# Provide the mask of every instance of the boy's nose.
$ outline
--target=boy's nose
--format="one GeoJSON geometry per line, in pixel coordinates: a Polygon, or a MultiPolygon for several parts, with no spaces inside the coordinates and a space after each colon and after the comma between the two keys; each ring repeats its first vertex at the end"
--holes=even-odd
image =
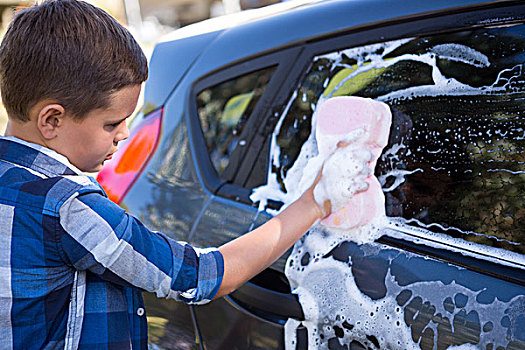
{"type": "Polygon", "coordinates": [[[124,140],[128,138],[129,136],[129,129],[126,123],[123,123],[123,124],[116,136],[116,141],[119,142],[124,140]]]}

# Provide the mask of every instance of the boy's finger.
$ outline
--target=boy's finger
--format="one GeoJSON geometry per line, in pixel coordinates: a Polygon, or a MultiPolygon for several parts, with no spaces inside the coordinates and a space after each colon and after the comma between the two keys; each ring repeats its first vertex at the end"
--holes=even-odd
{"type": "Polygon", "coordinates": [[[314,181],[312,187],[315,187],[319,181],[320,181],[322,177],[323,168],[322,166],[318,173],[315,180],[314,181]]]}
{"type": "Polygon", "coordinates": [[[332,212],[332,208],[330,200],[325,200],[323,204],[324,217],[325,217],[329,216],[332,212]]]}

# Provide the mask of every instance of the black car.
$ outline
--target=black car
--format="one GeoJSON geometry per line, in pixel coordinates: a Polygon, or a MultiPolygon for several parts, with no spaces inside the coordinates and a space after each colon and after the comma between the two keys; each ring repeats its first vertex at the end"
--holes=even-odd
{"type": "Polygon", "coordinates": [[[200,247],[219,246],[265,222],[288,202],[295,185],[285,180],[300,170],[306,153],[315,151],[312,129],[317,106],[335,96],[361,96],[388,103],[393,116],[389,141],[374,170],[383,187],[387,220],[377,241],[356,243],[355,239],[316,226],[276,263],[230,295],[203,306],[190,306],[146,294],[150,341],[152,349],[453,349],[525,349],[525,5],[524,1],[414,0],[287,2],[182,28],[155,46],[142,111],[134,121],[129,140],[98,176],[110,197],[151,228],[200,247]]]}

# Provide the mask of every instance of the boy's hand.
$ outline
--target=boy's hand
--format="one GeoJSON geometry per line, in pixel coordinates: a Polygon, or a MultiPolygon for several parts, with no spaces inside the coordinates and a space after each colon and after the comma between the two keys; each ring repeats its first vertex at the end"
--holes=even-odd
{"type": "Polygon", "coordinates": [[[316,186],[320,181],[322,177],[322,169],[321,169],[318,174],[314,182],[310,188],[303,194],[303,197],[305,197],[309,200],[315,205],[318,210],[319,214],[319,218],[322,219],[328,216],[332,213],[332,208],[330,200],[326,199],[322,205],[315,200],[314,194],[314,190],[316,186]]]}
{"type": "Polygon", "coordinates": [[[337,148],[326,161],[313,184],[307,192],[312,191],[313,198],[321,213],[321,218],[325,218],[331,214],[333,210],[337,210],[344,206],[356,193],[368,190],[368,184],[365,180],[369,174],[368,162],[372,159],[372,154],[366,148],[360,148],[344,149],[351,144],[347,142],[342,141],[337,144],[337,148]],[[330,172],[323,176],[323,170],[330,172]]]}

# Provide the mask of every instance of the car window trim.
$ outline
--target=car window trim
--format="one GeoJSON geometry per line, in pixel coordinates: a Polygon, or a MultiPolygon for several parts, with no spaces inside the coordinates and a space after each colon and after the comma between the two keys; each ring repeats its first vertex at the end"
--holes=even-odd
{"type": "MultiPolygon", "coordinates": [[[[369,23],[319,35],[306,40],[301,41],[302,44],[308,43],[310,45],[318,43],[325,43],[331,40],[341,38],[355,34],[369,33],[377,29],[379,30],[387,28],[386,35],[380,39],[381,41],[396,40],[399,36],[406,37],[402,30],[404,26],[412,27],[419,23],[424,25],[416,28],[414,36],[423,36],[452,31],[463,28],[470,28],[489,27],[495,17],[500,19],[499,24],[517,22],[525,20],[522,9],[525,5],[522,0],[502,0],[450,8],[424,13],[420,13],[403,17],[395,18],[373,23],[369,23]],[[433,28],[431,31],[426,28],[433,28]]],[[[356,45],[359,46],[366,45],[368,42],[363,42],[356,45]]],[[[374,43],[378,40],[373,40],[368,43],[374,43]]]]}
{"type": "MultiPolygon", "coordinates": [[[[376,242],[403,250],[426,256],[462,267],[466,269],[508,281],[515,284],[525,286],[525,266],[516,262],[500,259],[496,257],[479,252],[471,246],[467,253],[463,246],[455,246],[445,242],[432,240],[434,246],[419,243],[412,240],[404,239],[399,236],[404,236],[409,237],[410,235],[403,231],[398,230],[393,231],[390,227],[384,230],[384,234],[376,242]]],[[[419,240],[428,240],[430,239],[414,235],[419,240]]]]}
{"type": "MultiPolygon", "coordinates": [[[[209,156],[205,140],[199,120],[197,105],[197,95],[205,89],[236,78],[265,68],[276,67],[269,82],[251,114],[247,119],[247,123],[239,136],[240,140],[252,140],[252,134],[256,133],[261,121],[261,117],[264,113],[264,106],[270,105],[276,92],[276,89],[286,77],[286,73],[293,64],[299,50],[294,47],[277,52],[262,55],[234,65],[230,65],[221,70],[205,75],[191,85],[189,97],[189,119],[188,126],[193,136],[190,140],[195,150],[197,167],[202,174],[203,183],[212,193],[216,194],[220,187],[226,183],[231,183],[233,179],[229,178],[224,179],[219,176],[209,156]]],[[[238,144],[230,159],[234,163],[227,165],[239,168],[241,164],[250,160],[242,156],[249,150],[250,142],[243,147],[243,152],[237,150],[241,148],[238,144]]]]}

